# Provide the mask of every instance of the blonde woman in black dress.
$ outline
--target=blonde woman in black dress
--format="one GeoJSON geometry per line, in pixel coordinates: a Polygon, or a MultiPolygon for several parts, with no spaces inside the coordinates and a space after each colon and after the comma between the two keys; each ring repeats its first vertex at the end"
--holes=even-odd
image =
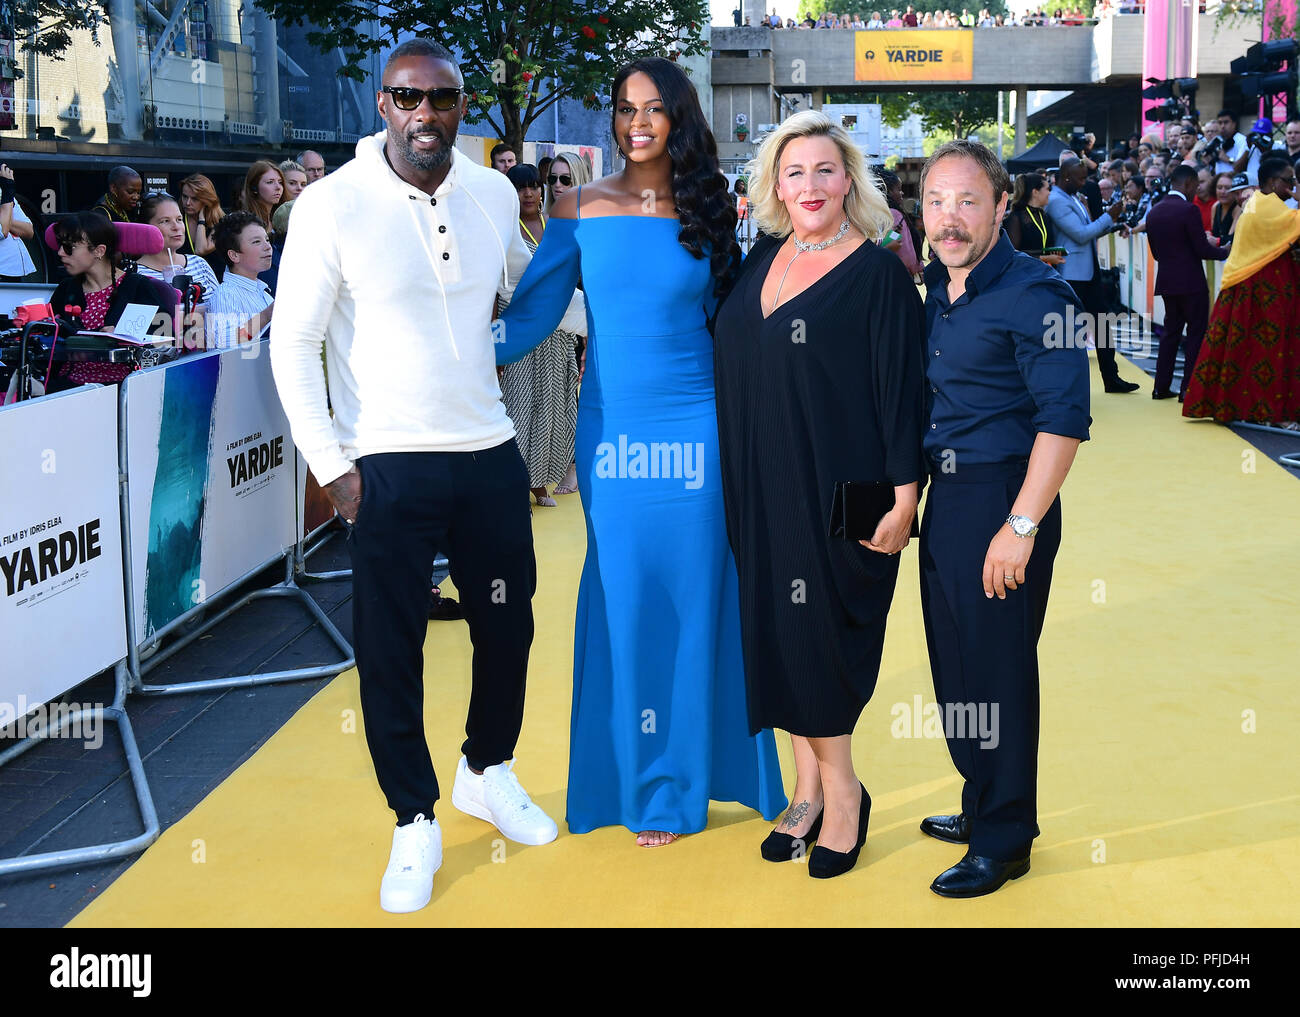
{"type": "Polygon", "coordinates": [[[790,808],[762,847],[763,858],[776,862],[798,856],[807,842],[818,840],[808,859],[810,876],[825,878],[851,870],[865,839],[871,799],[854,770],[850,736],[875,686],[901,551],[908,543],[922,480],[922,343],[925,335],[922,300],[898,257],[878,244],[893,222],[886,200],[857,147],[824,114],[806,110],[787,119],[763,144],[748,170],[752,213],[762,231],[715,323],[715,370],[722,473],[728,530],[740,578],[741,621],[751,733],[771,726],[791,733],[797,772],[790,808]],[[883,481],[894,488],[895,506],[862,543],[828,536],[833,490],[838,481],[883,481]]]}

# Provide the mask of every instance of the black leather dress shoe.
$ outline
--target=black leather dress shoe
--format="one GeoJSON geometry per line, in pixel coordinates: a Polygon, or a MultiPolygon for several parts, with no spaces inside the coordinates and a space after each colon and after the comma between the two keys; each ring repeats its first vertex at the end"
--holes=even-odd
{"type": "Polygon", "coordinates": [[[1000,888],[1009,880],[1018,878],[1028,872],[1030,867],[1029,857],[1004,862],[968,853],[958,864],[940,874],[931,884],[931,890],[941,896],[952,898],[970,898],[992,893],[1000,888]]]}
{"type": "Polygon", "coordinates": [[[964,814],[931,816],[921,822],[920,827],[922,832],[934,838],[953,843],[968,843],[970,837],[969,820],[964,814]]]}
{"type": "Polygon", "coordinates": [[[463,610],[456,600],[441,595],[436,588],[431,591],[429,605],[429,620],[456,620],[464,618],[463,610]]]}
{"type": "Polygon", "coordinates": [[[1168,391],[1160,392],[1153,390],[1152,395],[1152,400],[1161,400],[1175,398],[1178,394],[1172,391],[1168,391]]]}
{"type": "Polygon", "coordinates": [[[1137,383],[1127,382],[1117,377],[1112,380],[1104,383],[1104,390],[1108,393],[1129,393],[1138,390],[1139,386],[1137,383]]]}

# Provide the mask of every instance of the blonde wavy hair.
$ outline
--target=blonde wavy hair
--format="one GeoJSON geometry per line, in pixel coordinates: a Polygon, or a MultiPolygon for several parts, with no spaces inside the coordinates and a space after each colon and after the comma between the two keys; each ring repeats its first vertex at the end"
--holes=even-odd
{"type": "MultiPolygon", "coordinates": [[[[592,173],[584,158],[579,154],[571,152],[558,152],[552,157],[552,162],[548,170],[548,175],[554,171],[555,163],[562,160],[569,168],[569,174],[572,178],[572,189],[576,191],[577,186],[590,182],[592,178],[592,173]]],[[[547,202],[546,211],[549,216],[555,201],[555,197],[550,187],[546,185],[547,202]]]]}
{"type": "Polygon", "coordinates": [[[786,205],[776,195],[781,155],[787,144],[795,139],[821,136],[828,137],[836,143],[847,174],[852,183],[848,193],[844,198],[844,211],[851,224],[872,241],[878,241],[893,227],[893,219],[878,176],[870,170],[860,149],[855,146],[846,132],[823,113],[812,109],[793,114],[762,142],[754,158],[744,169],[749,179],[749,198],[751,213],[756,224],[764,233],[783,239],[791,233],[792,225],[786,205]]]}

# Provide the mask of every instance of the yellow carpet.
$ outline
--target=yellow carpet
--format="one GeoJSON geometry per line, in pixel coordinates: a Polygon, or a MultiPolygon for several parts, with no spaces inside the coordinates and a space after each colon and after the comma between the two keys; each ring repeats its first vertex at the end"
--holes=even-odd
{"type": "MultiPolygon", "coordinates": [[[[926,814],[957,809],[959,784],[941,739],[892,737],[891,707],[933,697],[919,610],[915,544],[905,554],[879,686],[855,733],[855,760],[874,801],[868,845],[854,872],[830,881],[811,880],[802,864],[765,864],[757,850],[770,825],[738,806],[713,806],[709,830],[662,849],[638,849],[622,827],[573,836],[537,849],[508,844],[489,825],[457,813],[448,801],[469,691],[469,641],[463,623],[432,623],[426,644],[427,730],[445,793],[439,811],[446,851],[430,907],[415,915],[389,916],[378,908],[378,884],[387,859],[392,821],[375,782],[360,723],[357,674],[350,670],[327,686],[256,754],[154,845],[73,922],[73,926],[841,925],[1292,925],[1296,922],[1300,837],[1296,753],[1300,738],[1296,597],[1300,574],[1299,483],[1261,454],[1252,473],[1245,444],[1224,427],[1183,420],[1176,403],[1150,401],[1149,380],[1140,393],[1112,398],[1093,385],[1094,440],[1084,445],[1064,492],[1065,529],[1040,656],[1043,676],[1038,839],[1029,876],[977,901],[944,901],[927,890],[931,878],[959,858],[963,850],[922,836],[916,826],[926,814]]],[[[574,606],[584,540],[580,503],[574,495],[533,514],[540,575],[528,705],[517,770],[530,793],[559,822],[564,814],[574,606]]],[[[787,788],[794,778],[787,737],[779,736],[787,788]]]]}

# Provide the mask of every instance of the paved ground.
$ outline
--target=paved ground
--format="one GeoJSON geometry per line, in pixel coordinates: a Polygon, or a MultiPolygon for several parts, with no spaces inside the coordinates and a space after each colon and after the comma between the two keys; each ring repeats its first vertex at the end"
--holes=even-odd
{"type": "MultiPolygon", "coordinates": [[[[328,681],[315,680],[191,695],[129,698],[128,711],[163,830],[181,818],[247,759],[328,681]]],[[[109,724],[100,749],[85,749],[80,741],[58,739],[45,742],[0,769],[0,858],[127,839],[143,830],[116,728],[109,724]]],[[[236,673],[253,673],[322,663],[335,658],[332,646],[300,606],[278,600],[256,602],[148,674],[150,684],[181,682],[236,673]]],[[[0,927],[59,927],[67,922],[132,863],[135,856],[99,865],[0,878],[0,927]]],[[[307,587],[346,638],[351,638],[350,581],[337,581],[307,587]]],[[[1233,428],[1244,439],[1273,459],[1284,452],[1300,453],[1300,436],[1233,428]]],[[[308,561],[314,572],[348,567],[346,548],[338,536],[308,561]]],[[[112,678],[101,676],[69,692],[63,699],[78,702],[112,701],[112,678]]],[[[248,585],[270,585],[282,576],[278,565],[248,585]]],[[[1133,358],[1134,365],[1154,374],[1154,359],[1133,358]]],[[[1147,392],[1121,398],[1149,398],[1147,392]]],[[[1177,404],[1165,407],[1176,415],[1177,404]]]]}
{"type": "MultiPolygon", "coordinates": [[[[329,680],[320,679],[198,694],[129,698],[127,708],[162,828],[182,817],[254,752],[329,680]]],[[[52,738],[0,769],[0,857],[37,853],[131,838],[143,830],[115,724],[105,724],[102,748],[86,749],[82,740],[52,738]]],[[[174,683],[239,673],[255,673],[323,663],[337,658],[337,652],[300,605],[274,598],[255,602],[145,676],[150,684],[174,683]]],[[[88,867],[60,869],[20,876],[0,877],[0,926],[62,926],[139,856],[88,867]]],[[[307,586],[345,637],[351,636],[350,581],[338,581],[307,586]]],[[[61,698],[70,702],[111,702],[113,685],[110,674],[87,681],[61,698]]],[[[346,548],[338,536],[308,560],[312,571],[348,567],[346,548]]],[[[268,586],[282,577],[282,567],[276,566],[247,585],[268,586]]]]}

